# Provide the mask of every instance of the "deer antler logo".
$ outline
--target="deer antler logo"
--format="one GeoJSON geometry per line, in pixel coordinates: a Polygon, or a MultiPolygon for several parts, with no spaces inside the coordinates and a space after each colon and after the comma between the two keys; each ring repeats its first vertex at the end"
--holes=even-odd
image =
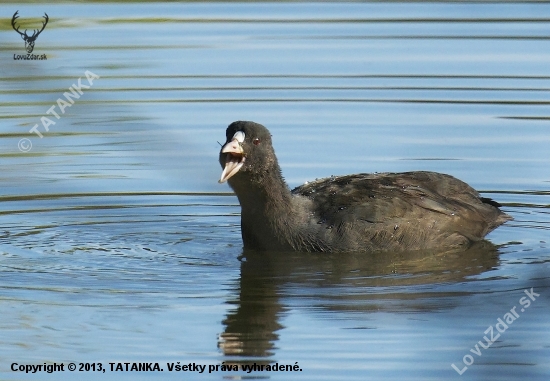
{"type": "Polygon", "coordinates": [[[12,17],[11,24],[14,30],[20,34],[22,38],[25,42],[25,48],[28,53],[32,53],[34,47],[35,41],[42,31],[43,31],[47,24],[49,19],[49,18],[46,12],[44,17],[45,21],[41,29],[39,30],[33,30],[33,34],[30,36],[27,35],[27,30],[23,33],[19,32],[19,27],[16,27],[15,23],[18,17],[18,11],[16,11],[12,17]]]}

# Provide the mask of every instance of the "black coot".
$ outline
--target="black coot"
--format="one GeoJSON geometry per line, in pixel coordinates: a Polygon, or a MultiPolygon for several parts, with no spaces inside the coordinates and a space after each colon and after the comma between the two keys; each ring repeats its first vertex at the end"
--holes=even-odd
{"type": "Polygon", "coordinates": [[[397,173],[358,174],[321,179],[301,186],[290,191],[282,176],[272,144],[271,135],[265,126],[252,122],[238,121],[230,124],[226,131],[226,142],[220,151],[219,160],[223,170],[219,183],[227,181],[238,197],[242,209],[241,222],[243,243],[246,249],[278,251],[367,251],[390,250],[394,251],[455,249],[469,246],[503,223],[513,218],[499,210],[498,203],[482,197],[467,184],[449,175],[423,171],[397,173]]]}

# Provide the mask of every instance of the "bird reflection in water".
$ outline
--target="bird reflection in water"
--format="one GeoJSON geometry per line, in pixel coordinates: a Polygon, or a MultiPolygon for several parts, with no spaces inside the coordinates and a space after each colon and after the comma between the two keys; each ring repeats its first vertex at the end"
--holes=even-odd
{"type": "Polygon", "coordinates": [[[468,281],[497,267],[499,260],[497,247],[487,241],[481,241],[464,251],[428,252],[424,251],[408,252],[352,253],[324,254],[285,252],[266,252],[244,251],[241,260],[241,277],[233,299],[227,302],[235,307],[223,321],[225,328],[219,339],[219,347],[229,360],[241,363],[271,363],[270,357],[275,355],[280,330],[285,327],[280,322],[289,309],[292,299],[299,298],[301,306],[312,311],[328,311],[336,313],[401,312],[429,312],[437,310],[453,308],[469,290],[449,291],[449,286],[442,289],[441,285],[468,281]]]}

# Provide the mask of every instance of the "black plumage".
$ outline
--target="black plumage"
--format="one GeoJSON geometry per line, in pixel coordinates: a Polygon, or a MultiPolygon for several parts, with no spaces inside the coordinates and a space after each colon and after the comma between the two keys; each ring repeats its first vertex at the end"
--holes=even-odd
{"type": "Polygon", "coordinates": [[[242,209],[241,223],[243,242],[246,249],[281,251],[378,251],[433,250],[465,248],[474,242],[482,240],[485,235],[512,217],[500,211],[495,201],[482,197],[469,185],[449,175],[423,171],[397,173],[359,174],[326,178],[305,184],[290,191],[282,176],[272,144],[270,132],[263,126],[253,122],[238,121],[231,124],[226,131],[226,143],[220,151],[220,163],[224,169],[220,182],[227,181],[238,197],[242,209]]]}

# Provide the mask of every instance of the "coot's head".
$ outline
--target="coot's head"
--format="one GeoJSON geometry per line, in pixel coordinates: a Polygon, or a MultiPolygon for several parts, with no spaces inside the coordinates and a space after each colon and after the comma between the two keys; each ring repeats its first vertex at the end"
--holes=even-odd
{"type": "Polygon", "coordinates": [[[220,151],[219,158],[223,171],[219,182],[223,183],[234,176],[239,177],[248,176],[253,179],[257,180],[261,178],[266,174],[273,173],[273,169],[279,171],[277,162],[272,145],[271,134],[263,125],[248,121],[236,121],[229,125],[226,131],[226,141],[220,151]]]}

